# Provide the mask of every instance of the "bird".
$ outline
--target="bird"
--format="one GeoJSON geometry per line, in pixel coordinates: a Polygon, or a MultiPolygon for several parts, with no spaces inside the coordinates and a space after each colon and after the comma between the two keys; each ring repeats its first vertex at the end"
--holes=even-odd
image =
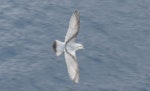
{"type": "Polygon", "coordinates": [[[85,49],[83,45],[79,43],[76,43],[76,39],[79,32],[80,23],[80,19],[79,12],[78,10],[75,10],[72,15],[70,19],[68,28],[65,38],[64,42],[58,41],[60,40],[55,40],[52,45],[52,47],[57,56],[60,56],[63,52],[65,57],[68,73],[70,78],[74,83],[79,83],[79,68],[77,59],[76,55],[76,51],[80,49],[85,49]]]}

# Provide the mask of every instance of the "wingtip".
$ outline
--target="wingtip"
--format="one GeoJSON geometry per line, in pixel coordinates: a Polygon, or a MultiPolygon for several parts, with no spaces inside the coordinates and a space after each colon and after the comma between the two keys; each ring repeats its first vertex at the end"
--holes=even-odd
{"type": "Polygon", "coordinates": [[[73,79],[74,83],[79,83],[79,70],[77,68],[76,72],[78,73],[76,73],[74,78],[73,79]]]}
{"type": "Polygon", "coordinates": [[[77,9],[75,10],[74,11],[75,14],[79,14],[79,12],[77,9]]]}
{"type": "Polygon", "coordinates": [[[74,15],[79,23],[80,21],[80,15],[78,10],[75,10],[73,14],[73,17],[74,15]]]}
{"type": "Polygon", "coordinates": [[[74,84],[78,84],[79,82],[79,80],[75,79],[71,79],[74,84]]]}
{"type": "Polygon", "coordinates": [[[78,80],[74,80],[74,83],[78,84],[80,82],[78,80]]]}

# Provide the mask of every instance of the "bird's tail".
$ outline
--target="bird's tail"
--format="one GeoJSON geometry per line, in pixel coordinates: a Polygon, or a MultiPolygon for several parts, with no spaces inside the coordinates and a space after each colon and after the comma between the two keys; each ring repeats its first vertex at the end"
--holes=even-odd
{"type": "Polygon", "coordinates": [[[64,49],[64,43],[58,40],[55,40],[52,46],[54,51],[56,54],[58,56],[62,54],[64,49]]]}

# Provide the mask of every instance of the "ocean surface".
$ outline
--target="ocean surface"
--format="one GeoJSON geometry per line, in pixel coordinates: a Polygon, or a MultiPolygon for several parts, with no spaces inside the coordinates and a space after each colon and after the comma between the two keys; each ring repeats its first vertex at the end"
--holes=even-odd
{"type": "Polygon", "coordinates": [[[0,91],[150,91],[150,0],[73,0],[5,0],[0,0],[0,91]],[[75,9],[80,10],[80,16],[81,22],[80,31],[77,40],[78,43],[82,43],[86,49],[77,51],[77,57],[79,65],[80,73],[80,84],[74,84],[69,78],[64,57],[64,55],[57,57],[52,49],[52,45],[53,41],[57,39],[63,41],[67,30],[70,17],[75,9]]]}

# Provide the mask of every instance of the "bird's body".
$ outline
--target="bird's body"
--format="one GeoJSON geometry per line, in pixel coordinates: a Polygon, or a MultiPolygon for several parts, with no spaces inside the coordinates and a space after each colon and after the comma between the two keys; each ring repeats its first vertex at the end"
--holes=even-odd
{"type": "Polygon", "coordinates": [[[73,42],[75,43],[71,43],[66,45],[66,49],[69,50],[76,51],[80,49],[81,44],[77,43],[73,42]]]}
{"type": "Polygon", "coordinates": [[[61,55],[64,51],[67,66],[68,72],[71,79],[72,80],[76,83],[80,82],[79,81],[79,71],[78,64],[76,56],[76,51],[80,49],[83,49],[83,45],[75,42],[77,35],[79,31],[80,21],[79,15],[79,11],[75,10],[72,16],[71,17],[69,24],[68,30],[66,35],[65,38],[65,42],[62,42],[58,40],[55,40],[53,44],[53,48],[57,56],[61,55]]]}

